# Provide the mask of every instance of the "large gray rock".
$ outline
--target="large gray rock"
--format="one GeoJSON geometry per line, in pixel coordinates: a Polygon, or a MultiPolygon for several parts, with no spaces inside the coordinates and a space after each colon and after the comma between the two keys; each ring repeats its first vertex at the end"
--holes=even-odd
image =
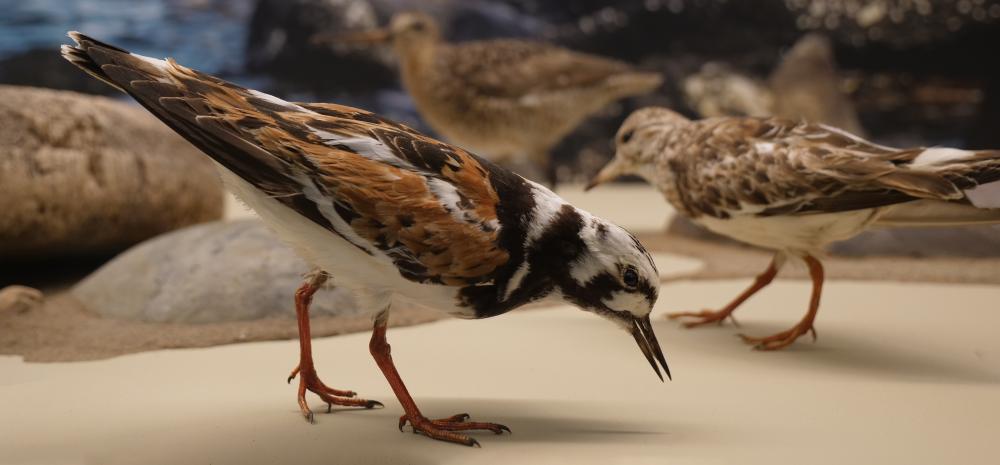
{"type": "MultiPolygon", "coordinates": [[[[238,221],[212,223],[194,226],[160,236],[133,247],[96,271],[71,290],[72,294],[90,310],[105,317],[152,322],[205,323],[252,320],[273,317],[294,318],[293,296],[310,267],[289,248],[281,242],[257,218],[238,221]]],[[[318,293],[311,308],[311,315],[342,315],[359,314],[348,291],[335,288],[318,293]]]]}
{"type": "Polygon", "coordinates": [[[362,90],[380,88],[394,85],[396,81],[394,62],[388,48],[352,45],[336,39],[336,35],[372,29],[380,25],[373,8],[367,0],[257,0],[249,25],[246,52],[246,60],[249,70],[268,73],[281,80],[280,87],[319,89],[362,90]]]}
{"type": "Polygon", "coordinates": [[[148,238],[179,227],[220,218],[223,205],[222,189],[214,169],[206,157],[141,108],[100,97],[24,87],[0,86],[0,260],[31,260],[112,253],[148,238]]]}

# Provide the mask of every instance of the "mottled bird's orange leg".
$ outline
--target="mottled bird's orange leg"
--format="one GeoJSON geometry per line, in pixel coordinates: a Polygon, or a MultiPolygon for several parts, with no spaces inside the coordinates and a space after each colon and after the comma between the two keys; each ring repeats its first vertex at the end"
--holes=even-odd
{"type": "Polygon", "coordinates": [[[456,433],[453,431],[478,430],[487,430],[499,435],[504,431],[510,432],[509,428],[500,424],[480,422],[467,422],[469,415],[464,413],[455,415],[444,419],[430,420],[423,416],[409,393],[393,363],[391,355],[391,348],[385,337],[387,317],[384,312],[376,320],[370,344],[370,351],[377,364],[385,376],[392,389],[403,407],[405,414],[400,418],[398,426],[401,431],[404,425],[408,422],[412,425],[414,433],[421,433],[434,439],[471,446],[480,446],[477,440],[465,435],[456,433]]]}
{"type": "Polygon", "coordinates": [[[297,396],[298,403],[302,413],[308,422],[313,422],[313,413],[309,408],[305,399],[305,394],[307,390],[316,394],[327,404],[329,413],[333,405],[370,408],[383,406],[380,402],[355,398],[356,394],[352,391],[334,389],[327,386],[319,379],[313,363],[311,345],[311,337],[309,317],[309,306],[315,293],[329,277],[326,273],[318,270],[310,273],[295,294],[295,301],[298,324],[300,345],[300,363],[291,373],[288,378],[289,384],[297,375],[301,375],[297,396]]]}
{"type": "MultiPolygon", "coordinates": [[[[779,258],[775,258],[771,262],[766,270],[756,277],[754,283],[722,309],[717,311],[705,310],[698,312],[679,312],[671,313],[667,315],[669,319],[686,318],[692,318],[695,320],[683,322],[685,327],[690,328],[712,323],[722,324],[726,318],[732,318],[732,313],[743,303],[757,292],[771,283],[778,272],[780,268],[780,263],[779,258]]],[[[736,323],[735,318],[732,322],[736,323]]]]}
{"type": "Polygon", "coordinates": [[[805,334],[811,332],[814,342],[817,336],[813,324],[818,311],[824,279],[824,270],[822,264],[814,257],[807,255],[803,258],[808,266],[813,285],[809,309],[807,313],[800,322],[788,330],[769,336],[761,338],[750,337],[745,335],[740,335],[744,342],[755,345],[756,350],[778,350],[784,348],[793,343],[796,339],[805,334]]]}

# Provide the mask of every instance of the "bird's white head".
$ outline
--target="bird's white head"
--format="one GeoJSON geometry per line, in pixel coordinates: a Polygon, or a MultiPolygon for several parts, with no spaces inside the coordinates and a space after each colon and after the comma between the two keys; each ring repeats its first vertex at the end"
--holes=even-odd
{"type": "Polygon", "coordinates": [[[588,184],[587,189],[627,174],[635,174],[649,180],[654,179],[657,165],[672,155],[669,151],[671,138],[677,130],[690,123],[689,119],[671,110],[660,107],[648,107],[633,112],[623,123],[616,134],[615,141],[616,152],[614,157],[588,184]]]}
{"type": "MultiPolygon", "coordinates": [[[[576,210],[578,221],[576,225],[567,224],[564,232],[558,231],[559,227],[548,230],[554,240],[550,245],[543,238],[537,245],[544,247],[547,253],[560,253],[568,266],[554,273],[556,289],[563,299],[613,322],[631,333],[652,367],[661,378],[658,361],[669,378],[670,374],[665,358],[653,332],[649,316],[658,297],[659,275],[651,256],[634,236],[619,226],[580,210],[576,210]]],[[[552,262],[559,263],[558,257],[548,257],[552,262]]]]}

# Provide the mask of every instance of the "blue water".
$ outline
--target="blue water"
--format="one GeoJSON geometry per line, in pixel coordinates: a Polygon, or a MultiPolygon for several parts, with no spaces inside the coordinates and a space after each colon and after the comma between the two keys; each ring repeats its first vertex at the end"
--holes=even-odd
{"type": "Polygon", "coordinates": [[[247,31],[246,26],[254,4],[252,0],[0,0],[0,59],[32,49],[47,48],[57,49],[60,44],[70,42],[64,33],[68,30],[76,30],[145,55],[160,57],[170,56],[188,65],[211,73],[238,74],[242,66],[247,31]]]}

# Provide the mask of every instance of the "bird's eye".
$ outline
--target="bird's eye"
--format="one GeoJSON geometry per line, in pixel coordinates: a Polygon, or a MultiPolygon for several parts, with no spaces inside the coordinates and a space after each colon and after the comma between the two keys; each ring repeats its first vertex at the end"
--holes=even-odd
{"type": "Polygon", "coordinates": [[[638,273],[635,267],[630,265],[624,269],[622,277],[624,283],[628,288],[633,289],[637,287],[639,283],[639,278],[638,273]]]}
{"type": "Polygon", "coordinates": [[[628,143],[631,139],[634,133],[634,130],[630,130],[628,131],[622,135],[621,139],[621,143],[624,144],[628,143]]]}
{"type": "Polygon", "coordinates": [[[416,22],[411,25],[411,29],[417,32],[421,32],[425,29],[426,25],[422,22],[416,22]]]}

